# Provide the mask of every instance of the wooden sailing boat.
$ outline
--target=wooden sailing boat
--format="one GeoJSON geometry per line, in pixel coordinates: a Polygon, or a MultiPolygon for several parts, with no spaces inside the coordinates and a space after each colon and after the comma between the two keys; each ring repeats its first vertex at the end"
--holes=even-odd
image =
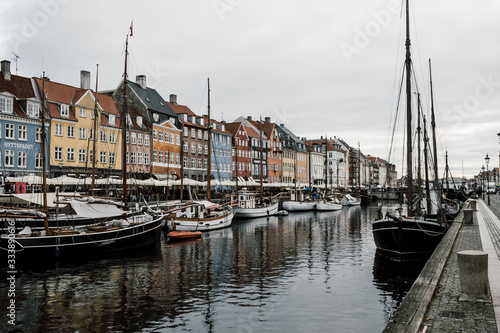
{"type": "MultiPolygon", "coordinates": [[[[33,232],[25,228],[21,232],[17,232],[17,226],[13,225],[8,234],[2,234],[0,238],[0,249],[5,250],[8,255],[14,254],[18,258],[28,261],[36,260],[42,262],[60,259],[70,259],[81,258],[86,259],[92,256],[97,256],[111,252],[130,250],[152,244],[159,241],[163,217],[162,212],[148,209],[148,213],[137,213],[129,216],[125,215],[121,218],[99,223],[68,228],[49,228],[46,212],[39,215],[44,219],[44,230],[33,232]]],[[[128,38],[127,34],[125,57],[123,121],[122,120],[123,131],[126,132],[126,125],[127,103],[126,94],[128,38]]],[[[47,207],[46,186],[45,154],[42,154],[42,162],[44,167],[43,174],[44,211],[47,207]]],[[[45,92],[42,87],[42,126],[44,126],[45,118],[45,92]]],[[[126,176],[123,180],[123,199],[126,208],[126,176]]],[[[42,127],[42,150],[45,146],[45,127],[42,127]]],[[[122,166],[124,175],[126,175],[126,161],[124,153],[122,166]]],[[[12,221],[21,225],[24,221],[20,218],[12,221]]],[[[125,147],[126,140],[122,141],[125,147]]]]}
{"type": "Polygon", "coordinates": [[[207,124],[208,138],[208,153],[207,176],[207,200],[203,201],[192,201],[187,203],[183,203],[175,208],[175,213],[170,214],[168,227],[172,230],[179,231],[205,231],[218,229],[230,226],[234,217],[234,213],[229,204],[214,204],[210,200],[211,160],[211,137],[210,114],[210,81],[208,77],[207,81],[208,89],[208,120],[207,124]]]}
{"type": "Polygon", "coordinates": [[[413,127],[412,129],[411,72],[410,38],[409,23],[409,15],[408,0],[406,0],[406,54],[405,61],[406,83],[406,159],[407,169],[406,182],[408,203],[407,208],[407,214],[397,216],[388,212],[378,220],[372,222],[372,229],[374,238],[378,251],[388,254],[401,260],[405,260],[414,257],[418,257],[427,256],[431,254],[439,243],[444,234],[447,229],[446,223],[440,220],[438,214],[438,219],[428,219],[424,216],[419,216],[415,214],[414,200],[412,154],[412,139],[413,127]]]}

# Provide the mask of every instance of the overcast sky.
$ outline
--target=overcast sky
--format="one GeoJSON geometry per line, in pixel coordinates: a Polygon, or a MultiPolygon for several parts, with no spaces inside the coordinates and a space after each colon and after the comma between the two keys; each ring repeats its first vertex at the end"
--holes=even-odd
{"type": "MultiPolygon", "coordinates": [[[[189,106],[195,113],[204,114],[207,108],[206,81],[210,76],[212,117],[232,122],[239,116],[271,117],[274,122],[283,123],[299,137],[318,138],[323,135],[340,137],[353,146],[360,144],[363,153],[387,159],[404,51],[404,18],[401,14],[401,0],[267,0],[175,0],[151,1],[3,0],[0,9],[0,58],[12,61],[11,71],[15,72],[14,52],[18,57],[18,74],[24,76],[40,76],[43,70],[54,81],[79,86],[80,69],[90,70],[95,85],[96,64],[99,64],[99,90],[116,88],[123,74],[124,48],[126,35],[133,19],[133,36],[129,41],[129,79],[134,80],[136,75],[146,74],[148,86],[156,89],[166,100],[170,94],[178,94],[178,103],[189,106]]],[[[442,177],[445,152],[447,149],[452,176],[470,176],[478,174],[487,152],[491,158],[490,169],[499,165],[499,147],[497,134],[500,130],[500,45],[498,37],[500,30],[500,2],[495,0],[422,0],[411,3],[412,55],[424,112],[428,115],[430,107],[428,59],[432,58],[432,67],[437,128],[439,132],[438,153],[442,177]]],[[[401,174],[402,124],[398,122],[393,161],[401,174]]]]}

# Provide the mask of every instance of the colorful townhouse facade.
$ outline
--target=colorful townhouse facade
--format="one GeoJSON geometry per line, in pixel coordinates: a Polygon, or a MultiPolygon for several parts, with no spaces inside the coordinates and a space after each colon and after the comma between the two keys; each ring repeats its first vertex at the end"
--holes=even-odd
{"type": "Polygon", "coordinates": [[[159,180],[170,179],[179,179],[181,176],[181,167],[180,163],[181,157],[181,130],[177,128],[172,120],[168,119],[160,123],[153,123],[152,138],[153,142],[152,165],[152,172],[159,180]]]}
{"type": "MultiPolygon", "coordinates": [[[[223,122],[219,122],[213,119],[210,120],[211,134],[211,179],[220,182],[226,182],[231,181],[232,177],[232,135],[226,128],[226,124],[223,122]]],[[[230,189],[225,185],[215,185],[214,188],[217,191],[230,189]]],[[[204,115],[204,121],[208,122],[208,116],[204,115]]]]}
{"type": "MultiPolygon", "coordinates": [[[[41,99],[36,88],[36,83],[34,79],[13,75],[10,70],[10,62],[5,60],[1,62],[0,81],[0,169],[2,174],[6,176],[19,176],[29,174],[36,174],[41,175],[43,170],[42,159],[42,132],[41,118],[42,108],[41,99]]],[[[50,141],[47,135],[46,142],[46,152],[49,152],[50,141]]],[[[46,121],[45,132],[48,134],[50,121],[46,121]]],[[[48,159],[46,165],[48,172],[48,159]]]]}
{"type": "Polygon", "coordinates": [[[277,183],[280,181],[282,173],[282,157],[283,153],[282,148],[277,129],[276,128],[276,124],[271,122],[271,118],[266,116],[262,125],[262,129],[264,133],[269,140],[269,147],[267,159],[268,177],[269,183],[277,183]]]}
{"type": "Polygon", "coordinates": [[[106,96],[101,95],[103,104],[109,107],[105,111],[100,103],[96,103],[95,94],[90,88],[90,73],[82,70],[80,88],[39,78],[35,79],[40,93],[46,96],[47,106],[51,124],[50,129],[50,175],[54,177],[65,175],[77,177],[88,177],[92,174],[93,163],[95,157],[95,171],[96,177],[105,177],[121,169],[121,146],[119,125],[116,121],[118,113],[113,101],[106,96]],[[108,121],[103,123],[104,118],[108,121]]]}
{"type": "Polygon", "coordinates": [[[232,180],[236,181],[240,181],[245,182],[251,175],[251,154],[250,150],[249,137],[247,133],[247,129],[242,122],[234,122],[226,124],[226,128],[232,135],[232,180]]]}

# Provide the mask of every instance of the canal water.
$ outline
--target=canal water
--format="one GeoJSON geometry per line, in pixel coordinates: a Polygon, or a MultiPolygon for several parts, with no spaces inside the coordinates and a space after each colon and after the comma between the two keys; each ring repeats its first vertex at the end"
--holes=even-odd
{"type": "MultiPolygon", "coordinates": [[[[25,268],[19,271],[16,282],[16,327],[9,326],[5,314],[0,320],[0,331],[6,329],[21,332],[45,332],[49,331],[74,332],[298,332],[381,332],[420,271],[423,263],[400,264],[376,255],[370,222],[377,217],[377,204],[368,206],[344,207],[340,211],[324,212],[292,213],[285,216],[233,221],[233,225],[225,229],[204,233],[202,239],[178,243],[169,243],[164,237],[156,247],[124,257],[114,257],[86,262],[60,263],[47,267],[25,268]]],[[[5,277],[0,282],[0,308],[7,309],[8,284],[5,277]]]]}

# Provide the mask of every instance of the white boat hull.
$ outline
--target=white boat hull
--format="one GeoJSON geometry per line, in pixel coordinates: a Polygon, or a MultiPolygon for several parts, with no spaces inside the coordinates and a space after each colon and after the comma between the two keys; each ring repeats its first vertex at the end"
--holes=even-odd
{"type": "MultiPolygon", "coordinates": [[[[234,215],[232,210],[222,215],[213,217],[195,218],[190,218],[176,217],[173,219],[175,226],[175,231],[207,231],[219,229],[227,227],[231,225],[234,215]]],[[[170,223],[169,223],[171,228],[171,221],[170,223]]]]}
{"type": "Polygon", "coordinates": [[[342,205],[340,204],[334,203],[318,202],[316,205],[316,210],[319,211],[333,211],[342,209],[342,205]]]}
{"type": "Polygon", "coordinates": [[[279,203],[277,201],[276,203],[266,207],[252,208],[244,208],[238,207],[234,208],[234,216],[240,218],[253,218],[269,216],[276,214],[278,210],[279,203]]]}
{"type": "Polygon", "coordinates": [[[283,204],[283,209],[284,209],[290,212],[291,211],[307,211],[314,210],[316,207],[316,202],[308,202],[288,201],[284,201],[283,204]]]}

